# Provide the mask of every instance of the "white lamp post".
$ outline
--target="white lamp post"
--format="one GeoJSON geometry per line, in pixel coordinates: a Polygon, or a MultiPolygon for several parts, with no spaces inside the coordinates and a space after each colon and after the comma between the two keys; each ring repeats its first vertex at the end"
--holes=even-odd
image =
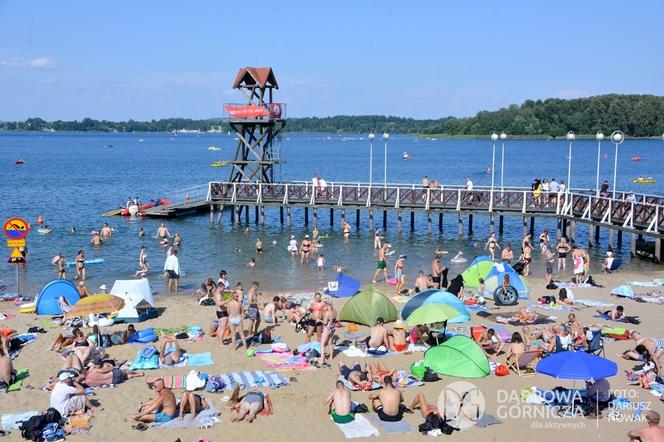
{"type": "Polygon", "coordinates": [[[384,145],[384,187],[386,187],[387,183],[387,144],[389,137],[389,135],[386,131],[383,135],[384,145]]]}
{"type": "Polygon", "coordinates": [[[613,143],[614,141],[615,147],[614,169],[613,184],[613,198],[616,199],[616,186],[617,174],[618,152],[618,147],[624,140],[624,134],[619,130],[615,130],[611,135],[611,139],[613,143]]]}
{"type": "Polygon", "coordinates": [[[492,156],[491,177],[491,192],[493,192],[494,188],[495,163],[495,157],[496,141],[497,141],[499,137],[497,133],[493,132],[491,136],[492,144],[492,156]]]}
{"type": "Polygon", "coordinates": [[[501,132],[500,137],[502,143],[501,150],[501,193],[503,190],[504,166],[504,159],[505,141],[507,137],[506,133],[505,132],[501,132]]]}
{"type": "Polygon", "coordinates": [[[567,185],[566,190],[567,188],[567,193],[569,193],[571,188],[571,177],[572,155],[572,146],[573,142],[575,139],[575,133],[571,130],[567,133],[566,137],[569,142],[568,163],[568,168],[567,185]]]}
{"type": "Polygon", "coordinates": [[[376,135],[372,132],[370,132],[368,136],[370,143],[370,154],[369,175],[369,186],[371,189],[372,183],[372,177],[373,169],[372,171],[373,153],[373,141],[376,135]]]}
{"type": "Polygon", "coordinates": [[[596,134],[596,139],[598,143],[597,148],[597,160],[596,183],[596,196],[599,197],[599,189],[600,169],[600,158],[601,152],[600,154],[601,146],[601,141],[605,138],[604,134],[600,131],[599,130],[596,134]]]}

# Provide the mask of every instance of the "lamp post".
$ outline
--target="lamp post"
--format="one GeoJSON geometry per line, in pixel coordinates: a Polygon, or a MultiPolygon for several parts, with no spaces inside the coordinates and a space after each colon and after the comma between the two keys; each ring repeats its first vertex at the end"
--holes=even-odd
{"type": "Polygon", "coordinates": [[[383,132],[384,148],[384,187],[386,187],[387,183],[387,145],[389,137],[389,135],[386,131],[384,134],[383,132]]]}
{"type": "Polygon", "coordinates": [[[369,174],[369,186],[371,189],[372,183],[372,177],[373,169],[372,171],[373,153],[373,141],[375,137],[375,134],[371,131],[368,135],[368,136],[370,143],[370,150],[369,155],[370,153],[369,174]]]}
{"type": "Polygon", "coordinates": [[[568,168],[567,185],[566,190],[567,188],[567,193],[569,193],[571,188],[571,177],[572,155],[572,146],[573,142],[575,139],[575,133],[571,130],[567,133],[566,137],[569,142],[568,163],[568,168]]]}
{"type": "Polygon", "coordinates": [[[615,130],[611,135],[611,139],[613,143],[614,141],[615,147],[614,169],[613,184],[613,198],[616,199],[616,186],[617,174],[618,152],[618,147],[624,140],[624,134],[619,130],[615,130]]]}
{"type": "Polygon", "coordinates": [[[494,188],[495,163],[495,158],[496,142],[499,137],[497,133],[493,132],[491,136],[492,144],[492,156],[491,177],[491,192],[493,192],[494,188]]]}
{"type": "Polygon", "coordinates": [[[605,138],[604,134],[600,131],[599,130],[596,134],[596,139],[598,143],[597,148],[597,160],[596,183],[596,196],[599,197],[599,190],[600,168],[600,159],[601,141],[605,138]]]}
{"type": "Polygon", "coordinates": [[[501,150],[501,193],[503,190],[504,167],[505,141],[507,137],[507,136],[505,132],[501,132],[500,137],[502,143],[501,150]]]}

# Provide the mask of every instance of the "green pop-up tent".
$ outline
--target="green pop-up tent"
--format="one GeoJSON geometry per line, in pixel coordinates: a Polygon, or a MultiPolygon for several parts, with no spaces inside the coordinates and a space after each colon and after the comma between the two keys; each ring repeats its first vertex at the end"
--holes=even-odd
{"type": "Polygon", "coordinates": [[[474,259],[466,270],[462,274],[464,283],[464,287],[476,288],[479,287],[479,278],[485,278],[495,263],[487,256],[479,256],[474,259]]]}
{"type": "Polygon", "coordinates": [[[479,378],[487,376],[490,372],[489,362],[486,355],[479,345],[470,338],[458,335],[451,338],[439,346],[433,347],[427,350],[424,356],[424,365],[434,371],[441,374],[451,376],[463,378],[479,378]]]}
{"type": "Polygon", "coordinates": [[[395,307],[392,303],[385,295],[373,288],[373,286],[369,286],[348,300],[341,310],[338,320],[341,321],[351,322],[368,326],[374,326],[377,318],[382,317],[386,322],[393,322],[399,317],[395,307]]]}

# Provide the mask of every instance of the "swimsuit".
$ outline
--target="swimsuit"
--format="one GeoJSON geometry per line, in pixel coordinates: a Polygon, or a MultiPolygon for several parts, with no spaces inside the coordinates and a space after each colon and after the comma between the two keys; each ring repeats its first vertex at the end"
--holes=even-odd
{"type": "Polygon", "coordinates": [[[387,414],[383,411],[383,407],[384,406],[380,405],[376,408],[376,412],[378,416],[381,421],[392,422],[397,422],[402,420],[403,416],[403,410],[401,406],[400,405],[399,410],[397,414],[392,416],[387,414]]]}
{"type": "Polygon", "coordinates": [[[117,368],[114,368],[112,372],[112,381],[111,383],[115,385],[122,383],[124,379],[124,374],[121,369],[117,368]]]}
{"type": "Polygon", "coordinates": [[[230,321],[231,325],[235,326],[239,326],[241,322],[242,319],[241,316],[237,315],[233,315],[230,319],[230,321]]]}
{"type": "Polygon", "coordinates": [[[334,422],[338,424],[346,424],[352,422],[354,419],[354,413],[350,412],[346,415],[338,415],[335,411],[331,411],[331,416],[334,422]]]}
{"type": "Polygon", "coordinates": [[[406,349],[407,348],[407,344],[398,344],[394,343],[393,346],[395,350],[395,351],[400,352],[406,349]]]}
{"type": "Polygon", "coordinates": [[[218,319],[224,318],[229,316],[228,312],[226,308],[222,308],[215,312],[218,319]]]}
{"type": "Polygon", "coordinates": [[[379,259],[377,263],[377,269],[382,270],[382,269],[386,269],[386,263],[384,259],[379,259]]]}
{"type": "Polygon", "coordinates": [[[264,397],[263,393],[259,392],[253,392],[253,391],[246,394],[244,399],[248,404],[252,404],[257,403],[262,405],[264,401],[264,397]]]}
{"type": "Polygon", "coordinates": [[[171,416],[163,412],[158,412],[156,413],[155,414],[155,422],[160,423],[168,422],[174,419],[174,416],[171,416]]]}
{"type": "Polygon", "coordinates": [[[250,320],[255,321],[259,318],[259,314],[257,306],[257,304],[250,304],[250,306],[247,310],[247,315],[250,320]]]}
{"type": "Polygon", "coordinates": [[[347,380],[349,380],[349,375],[353,372],[362,372],[360,364],[355,364],[352,368],[346,367],[348,366],[342,365],[340,368],[340,374],[347,380]]]}

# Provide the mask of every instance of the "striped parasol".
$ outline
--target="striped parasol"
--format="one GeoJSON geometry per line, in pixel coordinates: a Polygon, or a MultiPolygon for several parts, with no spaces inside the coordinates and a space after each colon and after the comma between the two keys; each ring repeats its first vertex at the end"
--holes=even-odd
{"type": "Polygon", "coordinates": [[[89,315],[91,313],[95,314],[108,313],[113,313],[119,311],[124,307],[125,303],[124,299],[110,294],[96,294],[81,299],[64,315],[67,317],[72,317],[89,315]]]}

